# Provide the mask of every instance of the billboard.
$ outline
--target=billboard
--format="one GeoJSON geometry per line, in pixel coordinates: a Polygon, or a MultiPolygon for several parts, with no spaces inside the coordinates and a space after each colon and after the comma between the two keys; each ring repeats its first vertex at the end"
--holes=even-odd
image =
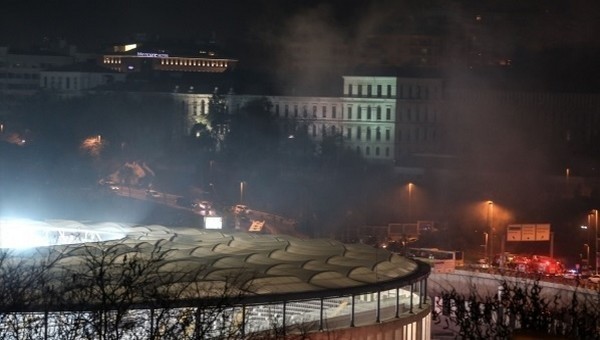
{"type": "Polygon", "coordinates": [[[506,241],[550,241],[550,224],[512,224],[507,226],[506,241]]]}
{"type": "Polygon", "coordinates": [[[205,229],[222,229],[222,217],[214,216],[206,216],[205,215],[204,220],[205,229]]]}
{"type": "Polygon", "coordinates": [[[522,229],[520,225],[508,225],[507,230],[507,241],[521,241],[522,239],[522,229]]]}
{"type": "Polygon", "coordinates": [[[253,232],[261,232],[264,226],[265,222],[266,221],[263,221],[253,220],[251,226],[250,226],[248,231],[253,232]]]}

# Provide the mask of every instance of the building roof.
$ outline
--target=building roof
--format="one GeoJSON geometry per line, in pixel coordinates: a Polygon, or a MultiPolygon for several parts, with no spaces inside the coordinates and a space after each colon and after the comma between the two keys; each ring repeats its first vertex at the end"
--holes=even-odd
{"type": "Polygon", "coordinates": [[[218,285],[226,285],[234,277],[244,289],[234,292],[260,301],[265,296],[305,297],[327,292],[328,296],[342,294],[345,290],[383,284],[401,279],[414,282],[426,275],[419,263],[382,249],[377,249],[364,244],[346,244],[330,239],[312,239],[306,240],[284,235],[269,235],[242,233],[229,233],[200,229],[193,227],[167,227],[159,225],[140,225],[116,223],[98,223],[94,224],[61,220],[55,221],[31,222],[19,230],[38,230],[38,234],[51,235],[55,232],[76,231],[77,235],[94,235],[98,241],[63,245],[55,245],[39,248],[33,257],[43,255],[61,259],[53,269],[59,277],[63,274],[76,272],[94,253],[111,254],[115,257],[138,256],[149,257],[160,248],[166,252],[159,265],[159,276],[176,273],[183,274],[178,280],[192,280],[194,285],[206,287],[206,292],[218,285]]]}
{"type": "Polygon", "coordinates": [[[101,73],[105,74],[110,73],[118,74],[119,72],[111,70],[107,68],[101,66],[94,63],[86,62],[77,63],[61,66],[54,67],[46,69],[45,71],[50,72],[69,72],[92,73],[101,73]]]}

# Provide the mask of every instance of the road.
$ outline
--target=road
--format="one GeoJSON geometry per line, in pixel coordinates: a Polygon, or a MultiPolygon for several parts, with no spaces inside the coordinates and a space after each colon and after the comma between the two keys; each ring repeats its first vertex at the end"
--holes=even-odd
{"type": "MultiPolygon", "coordinates": [[[[125,187],[117,185],[106,185],[106,189],[111,191],[113,194],[121,196],[140,200],[149,201],[168,206],[177,209],[182,209],[202,216],[202,210],[180,206],[176,201],[180,196],[153,190],[151,196],[147,190],[133,187],[125,187]]],[[[291,219],[267,212],[259,211],[250,209],[245,215],[250,220],[265,221],[262,232],[266,232],[270,234],[283,234],[295,236],[301,238],[307,238],[296,231],[296,221],[291,219]]],[[[240,225],[239,221],[236,217],[236,225],[240,225]]]]}

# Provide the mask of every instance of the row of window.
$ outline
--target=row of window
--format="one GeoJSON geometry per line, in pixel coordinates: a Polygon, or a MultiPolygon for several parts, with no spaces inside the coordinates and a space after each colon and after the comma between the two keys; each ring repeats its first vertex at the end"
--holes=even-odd
{"type": "Polygon", "coordinates": [[[437,135],[437,129],[433,128],[417,127],[413,129],[405,129],[403,134],[403,129],[397,129],[397,135],[398,141],[402,141],[409,142],[413,141],[417,142],[422,141],[436,141],[438,136],[437,135]]]}
{"type": "Polygon", "coordinates": [[[358,85],[348,84],[348,93],[347,91],[348,96],[354,96],[354,87],[357,91],[355,95],[360,97],[364,96],[369,97],[376,97],[380,98],[383,97],[392,98],[395,94],[393,93],[393,89],[392,85],[385,85],[386,92],[382,94],[383,86],[381,85],[376,85],[376,93],[373,93],[373,85],[368,85],[364,86],[360,84],[358,85]],[[366,89],[366,93],[362,92],[365,87],[366,89]]]}
{"type": "Polygon", "coordinates": [[[417,99],[426,100],[432,98],[437,98],[439,94],[438,93],[438,88],[434,86],[433,92],[433,96],[430,92],[429,86],[424,85],[402,84],[398,84],[398,97],[401,99],[417,99]]]}
{"type": "Polygon", "coordinates": [[[198,112],[198,106],[197,102],[193,102],[192,111],[193,109],[193,115],[197,115],[199,114],[204,115],[207,113],[206,110],[206,104],[204,100],[201,100],[199,110],[200,108],[200,112],[198,112]]]}
{"type": "MultiPolygon", "coordinates": [[[[359,126],[354,128],[350,127],[347,127],[344,134],[344,138],[349,141],[354,140],[360,141],[364,140],[369,141],[375,140],[376,141],[391,141],[391,130],[386,128],[382,136],[382,129],[378,127],[374,129],[370,127],[363,127],[359,126]]],[[[437,138],[437,129],[430,128],[417,127],[413,129],[404,129],[404,135],[402,129],[397,129],[398,141],[403,141],[407,142],[416,141],[435,141],[437,138]]],[[[324,123],[320,129],[320,136],[325,137],[329,135],[334,136],[339,133],[342,133],[342,129],[335,126],[329,126],[329,129],[324,123]]],[[[312,124],[311,127],[311,133],[313,137],[317,137],[317,125],[312,124]]]]}
{"type": "Polygon", "coordinates": [[[63,77],[59,77],[49,76],[51,77],[43,76],[43,88],[60,89],[72,89],[79,90],[78,78],[76,77],[70,78],[72,77],[64,77],[64,85],[63,82],[63,77]],[[74,86],[71,88],[71,84],[74,86]]]}
{"type": "MultiPolygon", "coordinates": [[[[373,120],[380,121],[384,118],[381,106],[372,107],[372,106],[363,107],[359,104],[356,108],[356,116],[354,114],[352,105],[347,107],[347,112],[346,119],[351,120],[355,118],[357,120],[362,120],[364,118],[369,121],[373,120]]],[[[288,104],[284,104],[283,110],[283,114],[280,113],[280,104],[274,104],[275,115],[279,117],[290,118],[290,108],[288,104]]],[[[385,107],[385,121],[392,121],[392,107],[385,107]]],[[[318,107],[313,104],[310,116],[312,118],[319,118],[318,107]]],[[[300,118],[299,113],[299,108],[297,104],[292,105],[293,118],[300,118]]],[[[337,119],[338,117],[337,106],[331,106],[331,119],[337,119]]],[[[320,114],[321,118],[328,118],[328,113],[327,106],[322,106],[320,114]]],[[[309,118],[308,106],[304,105],[302,108],[302,114],[301,118],[309,118]]],[[[339,119],[344,119],[342,114],[339,119]]]]}
{"type": "Polygon", "coordinates": [[[122,62],[121,58],[119,57],[104,57],[103,62],[105,64],[121,64],[122,62]]]}
{"type": "Polygon", "coordinates": [[[438,113],[436,109],[431,110],[431,108],[427,106],[417,106],[413,107],[409,106],[400,106],[399,108],[398,121],[400,122],[404,121],[409,122],[437,122],[438,118],[438,113]]]}
{"type": "MultiPolygon", "coordinates": [[[[354,129],[351,127],[347,127],[344,136],[345,140],[352,140],[354,135],[355,140],[363,140],[363,131],[365,140],[370,141],[374,139],[376,141],[381,141],[383,137],[384,141],[391,141],[391,133],[390,129],[386,129],[382,137],[382,129],[379,127],[372,129],[369,127],[364,128],[364,127],[359,126],[354,129]]],[[[342,128],[338,128],[335,126],[330,126],[328,130],[327,127],[324,123],[320,128],[321,132],[320,135],[325,138],[328,134],[334,137],[338,132],[342,133],[342,128]]],[[[313,124],[311,127],[311,133],[313,137],[317,137],[317,125],[313,124]]]]}
{"type": "MultiPolygon", "coordinates": [[[[385,85],[385,93],[383,92],[384,88],[383,85],[375,85],[375,94],[373,91],[373,85],[360,85],[348,84],[347,95],[351,97],[355,96],[362,97],[395,98],[397,94],[393,92],[394,89],[392,85],[385,85]],[[354,92],[355,88],[357,92],[354,92]]],[[[433,97],[437,97],[438,93],[437,87],[433,88],[434,95],[431,94],[429,86],[424,85],[404,84],[398,84],[398,97],[402,99],[421,99],[425,100],[433,97]]]]}
{"type": "Polygon", "coordinates": [[[36,73],[13,73],[9,72],[7,73],[0,73],[0,79],[39,79],[40,75],[36,73]]]}
{"type": "Polygon", "coordinates": [[[228,63],[225,61],[203,60],[199,59],[195,59],[173,58],[167,59],[160,59],[160,65],[165,65],[188,66],[212,67],[227,67],[228,63]]]}
{"type": "MultiPolygon", "coordinates": [[[[367,145],[364,149],[364,156],[368,157],[371,156],[371,147],[367,145]]],[[[377,147],[374,147],[374,156],[376,157],[381,156],[381,151],[379,146],[375,146],[377,147]]],[[[384,151],[384,155],[382,155],[386,158],[390,158],[390,148],[385,146],[384,151]]],[[[360,155],[362,155],[360,146],[356,146],[356,153],[360,155]]]]}
{"type": "MultiPolygon", "coordinates": [[[[199,59],[189,58],[160,58],[160,65],[190,66],[207,67],[228,67],[227,61],[220,61],[199,59]]],[[[103,64],[122,64],[122,57],[103,57],[103,64]]]]}

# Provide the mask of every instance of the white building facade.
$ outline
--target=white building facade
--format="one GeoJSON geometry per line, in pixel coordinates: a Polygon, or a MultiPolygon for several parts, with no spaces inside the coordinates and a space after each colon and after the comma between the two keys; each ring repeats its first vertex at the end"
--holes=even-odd
{"type": "MultiPolygon", "coordinates": [[[[443,130],[442,107],[442,83],[441,79],[402,78],[386,76],[343,76],[343,93],[341,97],[275,96],[241,95],[231,94],[225,95],[228,113],[234,114],[249,101],[265,97],[272,103],[272,113],[276,118],[295,120],[302,126],[306,126],[308,135],[319,142],[328,137],[336,137],[344,148],[355,152],[370,161],[376,162],[393,163],[405,154],[420,153],[427,154],[439,152],[442,141],[443,130]]],[[[193,125],[205,122],[211,94],[196,94],[174,93],[180,112],[186,117],[185,128],[188,134],[192,133],[193,125]]]]}

